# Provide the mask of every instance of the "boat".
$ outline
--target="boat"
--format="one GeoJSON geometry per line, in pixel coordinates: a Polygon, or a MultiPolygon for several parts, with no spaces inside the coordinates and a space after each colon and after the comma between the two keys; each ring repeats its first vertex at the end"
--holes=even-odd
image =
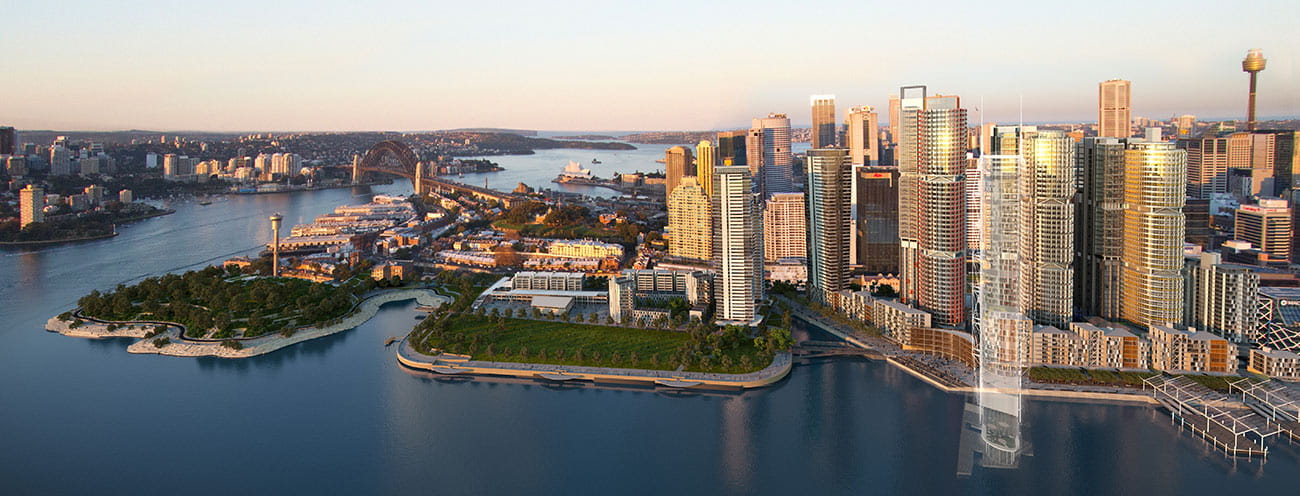
{"type": "Polygon", "coordinates": [[[204,200],[199,202],[199,205],[206,206],[212,204],[212,202],[208,200],[204,200]]]}
{"type": "Polygon", "coordinates": [[[595,158],[593,158],[591,163],[594,164],[601,164],[602,162],[595,158]]]}

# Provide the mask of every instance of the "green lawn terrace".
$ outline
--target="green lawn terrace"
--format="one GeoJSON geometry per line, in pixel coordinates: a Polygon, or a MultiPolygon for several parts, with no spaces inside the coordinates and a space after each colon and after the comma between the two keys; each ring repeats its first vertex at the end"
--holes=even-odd
{"type": "Polygon", "coordinates": [[[746,327],[730,326],[718,331],[710,324],[695,323],[687,332],[570,322],[562,320],[539,320],[467,313],[445,313],[428,318],[416,327],[409,339],[418,352],[428,355],[441,353],[469,355],[476,361],[507,362],[634,369],[736,374],[755,372],[771,364],[776,352],[789,349],[792,343],[788,331],[768,328],[755,338],[746,327]]]}
{"type": "Polygon", "coordinates": [[[65,321],[80,316],[108,321],[159,321],[176,323],[186,326],[185,337],[193,339],[230,339],[251,338],[276,333],[290,335],[297,328],[327,325],[344,317],[354,308],[361,295],[375,287],[374,281],[355,279],[339,285],[312,282],[300,279],[247,276],[235,269],[225,270],[214,266],[200,270],[149,278],[131,286],[120,285],[112,291],[102,293],[96,290],[79,300],[77,311],[59,316],[65,321]]]}

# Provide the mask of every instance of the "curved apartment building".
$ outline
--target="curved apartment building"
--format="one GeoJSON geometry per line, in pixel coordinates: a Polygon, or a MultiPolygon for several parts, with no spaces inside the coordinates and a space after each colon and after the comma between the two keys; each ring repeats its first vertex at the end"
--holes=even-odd
{"type": "Polygon", "coordinates": [[[1143,327],[1159,325],[1176,325],[1182,321],[1184,300],[1182,275],[1185,220],[1183,212],[1186,196],[1186,151],[1177,149],[1174,143],[1160,140],[1158,130],[1153,130],[1145,140],[1132,140],[1125,152],[1123,238],[1121,279],[1121,318],[1143,327]]]}

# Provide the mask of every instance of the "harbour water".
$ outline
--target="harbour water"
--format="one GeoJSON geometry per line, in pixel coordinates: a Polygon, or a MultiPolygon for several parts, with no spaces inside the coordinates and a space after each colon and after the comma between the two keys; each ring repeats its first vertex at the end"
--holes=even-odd
{"type": "MultiPolygon", "coordinates": [[[[801,365],[774,387],[738,394],[668,394],[649,389],[564,388],[523,381],[479,379],[462,382],[403,369],[383,344],[386,337],[405,334],[415,322],[414,302],[391,304],[361,328],[244,361],[127,354],[124,342],[67,338],[41,330],[46,318],[70,307],[81,294],[145,276],[183,270],[252,251],[269,237],[267,215],[279,211],[287,224],[306,221],[343,203],[366,201],[368,192],[409,192],[409,183],[372,188],[231,197],[204,207],[188,201],[168,205],[178,213],[127,226],[113,239],[47,248],[0,251],[0,492],[4,494],[273,494],[324,493],[485,494],[1027,494],[1293,494],[1300,485],[1300,448],[1276,442],[1267,460],[1230,460],[1171,424],[1168,415],[1150,407],[1027,400],[1023,434],[1033,450],[1016,469],[976,469],[969,477],[956,475],[964,398],[941,392],[882,362],[839,360],[801,365]]],[[[618,170],[611,152],[555,151],[556,159],[530,171],[509,160],[493,180],[513,185],[528,174],[553,176],[569,159],[597,157],[618,170]]]]}

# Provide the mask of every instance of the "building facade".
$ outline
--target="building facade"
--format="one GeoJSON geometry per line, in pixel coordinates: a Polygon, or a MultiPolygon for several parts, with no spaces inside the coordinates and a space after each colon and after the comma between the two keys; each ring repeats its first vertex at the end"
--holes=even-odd
{"type": "Polygon", "coordinates": [[[695,176],[699,185],[703,190],[706,196],[712,196],[712,178],[714,168],[719,164],[718,157],[718,147],[714,146],[709,140],[703,140],[698,143],[696,147],[695,160],[695,176]]]}
{"type": "Polygon", "coordinates": [[[1191,276],[1187,308],[1191,311],[1191,318],[1187,319],[1187,325],[1216,334],[1236,343],[1256,342],[1257,338],[1258,322],[1258,295],[1260,279],[1258,273],[1246,266],[1222,263],[1221,255],[1216,252],[1203,252],[1200,257],[1189,260],[1191,276]]]}
{"type": "Polygon", "coordinates": [[[897,169],[892,167],[857,167],[856,171],[855,198],[856,227],[855,232],[855,256],[853,262],[869,274],[898,274],[899,267],[899,174],[897,169]]]}
{"type": "Polygon", "coordinates": [[[1019,248],[1021,267],[1020,276],[1022,307],[1027,316],[1036,323],[1064,328],[1073,318],[1074,250],[1074,198],[1076,190],[1076,169],[1073,140],[1060,131],[1030,131],[1024,133],[1021,148],[1022,170],[1019,176],[1020,209],[1019,248]]]}
{"type": "Polygon", "coordinates": [[[758,204],[753,193],[749,168],[742,166],[722,166],[715,169],[713,205],[714,239],[714,262],[717,278],[715,285],[716,321],[723,323],[752,323],[756,321],[756,302],[763,298],[763,257],[762,234],[758,204]]]}
{"type": "Polygon", "coordinates": [[[689,148],[681,146],[675,146],[666,150],[665,155],[665,177],[666,185],[665,196],[671,195],[675,188],[680,185],[685,176],[696,176],[693,155],[689,148]]]}
{"type": "Polygon", "coordinates": [[[1236,347],[1223,338],[1204,331],[1180,330],[1165,326],[1157,325],[1150,327],[1148,335],[1151,342],[1151,368],[1167,372],[1214,373],[1235,373],[1237,368],[1236,347]]]}
{"type": "Polygon", "coordinates": [[[809,296],[814,301],[827,304],[831,294],[848,287],[849,263],[853,243],[851,209],[853,173],[848,150],[840,148],[810,150],[806,157],[807,213],[807,229],[809,272],[809,296]]]}
{"type": "Polygon", "coordinates": [[[1249,242],[1255,248],[1267,253],[1273,258],[1279,260],[1290,259],[1292,237],[1291,212],[1285,200],[1275,199],[1261,199],[1258,204],[1241,206],[1235,211],[1234,234],[1235,239],[1249,242]]]}
{"type": "MultiPolygon", "coordinates": [[[[904,228],[900,228],[904,263],[913,265],[903,270],[904,279],[911,275],[911,282],[903,285],[914,289],[916,306],[932,313],[935,324],[941,326],[960,326],[966,321],[966,223],[965,182],[967,118],[957,96],[923,96],[921,108],[916,108],[914,99],[907,99],[901,112],[903,139],[900,144],[912,165],[914,184],[902,179],[900,186],[914,191],[900,191],[900,225],[912,219],[914,240],[903,239],[904,228]]],[[[900,164],[900,172],[906,173],[900,164]]]]}
{"type": "Polygon", "coordinates": [[[763,211],[763,232],[764,260],[769,261],[790,258],[806,259],[808,255],[808,212],[804,193],[778,193],[767,199],[763,211]]]}
{"type": "Polygon", "coordinates": [[[746,143],[749,169],[759,183],[757,190],[763,193],[765,197],[775,193],[793,191],[793,156],[791,150],[791,139],[789,118],[784,114],[771,113],[766,118],[754,118],[746,143]]]}
{"type": "Polygon", "coordinates": [[[1098,137],[1105,137],[1126,138],[1132,136],[1131,81],[1117,79],[1105,81],[1099,84],[1098,117],[1098,137]]]}
{"type": "Polygon", "coordinates": [[[702,187],[698,185],[693,177],[688,176],[668,197],[668,247],[670,256],[703,261],[712,260],[713,239],[712,204],[702,187]]]}
{"type": "Polygon", "coordinates": [[[30,224],[44,221],[45,194],[43,189],[30,184],[19,191],[20,215],[20,228],[25,228],[30,224]]]}
{"type": "Polygon", "coordinates": [[[1125,152],[1127,147],[1126,140],[1111,138],[1084,138],[1076,147],[1076,163],[1082,179],[1082,190],[1076,212],[1076,243],[1077,247],[1076,276],[1076,301],[1084,313],[1114,320],[1120,317],[1120,289],[1123,241],[1125,152]]]}
{"type": "Polygon", "coordinates": [[[835,95],[813,95],[810,100],[812,112],[812,149],[836,147],[835,95]]]}
{"type": "Polygon", "coordinates": [[[1148,131],[1147,139],[1131,142],[1125,153],[1123,239],[1121,277],[1121,318],[1141,326],[1174,325],[1182,320],[1184,300],[1183,279],[1181,275],[1185,229],[1182,211],[1186,197],[1186,151],[1177,149],[1173,143],[1160,140],[1158,128],[1148,131]]]}
{"type": "Polygon", "coordinates": [[[850,161],[853,165],[866,166],[875,166],[880,164],[880,149],[878,115],[871,106],[855,106],[850,109],[845,120],[845,137],[847,142],[843,144],[850,150],[850,161]]]}

